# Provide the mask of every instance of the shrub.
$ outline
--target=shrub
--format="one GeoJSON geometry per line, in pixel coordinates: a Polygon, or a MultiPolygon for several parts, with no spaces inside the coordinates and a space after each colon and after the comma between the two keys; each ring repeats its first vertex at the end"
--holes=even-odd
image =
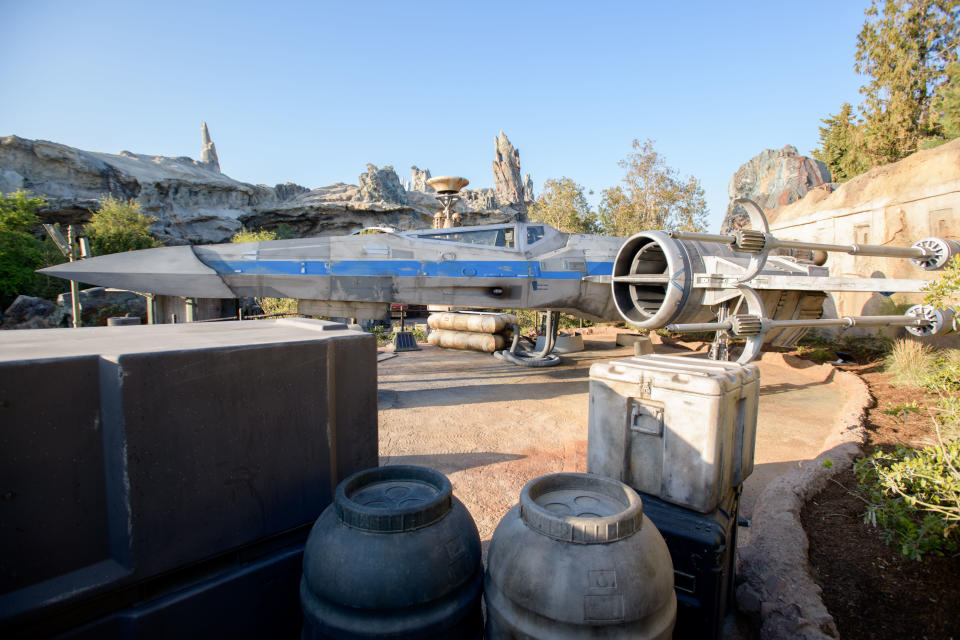
{"type": "Polygon", "coordinates": [[[864,521],[882,529],[881,538],[889,544],[898,546],[904,556],[919,560],[926,554],[940,555],[957,552],[960,546],[960,440],[952,440],[946,444],[940,443],[916,450],[899,447],[893,452],[878,451],[869,457],[856,460],[853,470],[858,479],[861,494],[868,504],[864,521]]]}
{"type": "Polygon", "coordinates": [[[235,243],[253,242],[264,241],[269,241],[277,239],[277,232],[262,229],[256,230],[249,230],[244,227],[231,238],[230,242],[235,243]]]}
{"type": "Polygon", "coordinates": [[[90,221],[84,228],[85,235],[89,238],[94,255],[103,255],[162,246],[160,242],[150,234],[150,225],[156,219],[143,214],[139,203],[131,199],[125,202],[112,196],[105,196],[100,200],[100,209],[94,213],[90,221]]]}
{"type": "Polygon", "coordinates": [[[32,294],[35,280],[34,270],[40,266],[42,258],[41,243],[30,233],[39,223],[36,213],[37,209],[47,202],[41,197],[30,197],[27,191],[18,191],[0,196],[0,312],[4,309],[20,294],[32,294]]]}

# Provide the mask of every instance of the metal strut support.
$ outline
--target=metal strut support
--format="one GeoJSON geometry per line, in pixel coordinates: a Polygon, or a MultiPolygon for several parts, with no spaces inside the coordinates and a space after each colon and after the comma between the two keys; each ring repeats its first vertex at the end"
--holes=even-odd
{"type": "Polygon", "coordinates": [[[554,366],[560,363],[560,357],[552,352],[556,343],[559,327],[559,312],[545,311],[544,347],[539,351],[532,351],[521,345],[519,328],[513,324],[514,335],[510,350],[495,351],[493,355],[498,359],[522,366],[533,367],[543,367],[554,366]]]}

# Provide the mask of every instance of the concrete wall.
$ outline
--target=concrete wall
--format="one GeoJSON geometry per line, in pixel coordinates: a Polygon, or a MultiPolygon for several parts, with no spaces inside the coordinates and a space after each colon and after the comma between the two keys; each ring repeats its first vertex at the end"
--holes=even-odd
{"type": "MultiPolygon", "coordinates": [[[[216,576],[222,597],[224,577],[241,571],[241,564],[283,549],[285,566],[297,567],[296,558],[310,525],[331,500],[334,487],[349,474],[378,464],[375,342],[373,336],[330,322],[301,319],[0,332],[0,558],[0,631],[54,632],[68,609],[73,611],[66,626],[111,606],[131,605],[130,587],[154,595],[216,576]],[[86,606],[97,595],[98,606],[86,606]]],[[[252,624],[272,613],[257,608],[248,579],[228,596],[235,601],[231,617],[247,616],[252,624]]],[[[299,573],[287,570],[270,589],[283,590],[296,602],[299,573]]]]}
{"type": "MultiPolygon", "coordinates": [[[[897,163],[878,168],[841,185],[832,193],[822,190],[814,190],[797,203],[768,212],[772,232],[779,238],[838,244],[862,243],[895,246],[909,246],[920,239],[931,236],[960,239],[960,139],[937,148],[919,152],[897,163]]],[[[858,257],[832,252],[826,264],[832,277],[880,277],[930,280],[937,277],[937,272],[926,272],[916,268],[908,260],[888,258],[858,257]]],[[[825,316],[894,314],[894,304],[921,303],[923,294],[895,294],[892,299],[877,293],[845,293],[831,295],[825,304],[825,316]]]]}

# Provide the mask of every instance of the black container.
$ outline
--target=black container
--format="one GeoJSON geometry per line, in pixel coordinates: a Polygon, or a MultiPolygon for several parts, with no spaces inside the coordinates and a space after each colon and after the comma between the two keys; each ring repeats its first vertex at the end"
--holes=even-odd
{"type": "Polygon", "coordinates": [[[674,639],[701,639],[718,638],[724,617],[733,598],[733,587],[740,487],[729,492],[716,510],[708,514],[703,514],[668,503],[645,493],[640,493],[645,515],[653,522],[667,543],[674,566],[674,580],[678,606],[674,639]]]}
{"type": "Polygon", "coordinates": [[[453,496],[449,481],[443,474],[427,468],[410,466],[389,466],[358,472],[338,485],[333,504],[316,520],[305,549],[300,594],[304,618],[303,639],[420,638],[441,639],[478,638],[483,634],[480,604],[483,577],[480,541],[476,525],[462,503],[453,496]]]}

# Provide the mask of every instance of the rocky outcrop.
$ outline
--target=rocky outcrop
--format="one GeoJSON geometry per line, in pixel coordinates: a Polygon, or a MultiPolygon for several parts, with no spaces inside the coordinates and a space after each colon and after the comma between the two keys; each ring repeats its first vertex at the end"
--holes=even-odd
{"type": "Polygon", "coordinates": [[[778,150],[766,149],[740,167],[731,179],[727,189],[731,201],[721,227],[721,234],[748,225],[748,214],[732,201],[738,198],[749,198],[761,206],[765,211],[798,201],[812,189],[819,188],[831,189],[831,174],[824,163],[809,157],[800,155],[795,147],[788,145],[778,150]]]}
{"type": "Polygon", "coordinates": [[[411,175],[410,190],[428,193],[435,193],[434,189],[426,183],[432,176],[429,169],[420,170],[416,165],[411,167],[411,175]]]}
{"type": "Polygon", "coordinates": [[[35,297],[20,295],[14,301],[3,313],[1,329],[25,329],[48,328],[60,326],[63,316],[62,310],[51,301],[35,297]]]}
{"type": "MultiPolygon", "coordinates": [[[[393,168],[368,165],[357,186],[340,183],[312,190],[289,182],[271,187],[240,182],[221,173],[211,140],[208,149],[209,131],[202,126],[205,152],[202,161],[130,153],[111,154],[85,151],[51,142],[12,137],[0,138],[0,192],[7,193],[21,188],[45,197],[49,204],[39,212],[44,221],[84,225],[105,195],[138,201],[146,214],[154,218],[152,233],[168,244],[225,242],[242,227],[273,229],[283,223],[301,235],[331,235],[347,233],[367,226],[388,225],[401,229],[429,228],[435,213],[442,208],[425,181],[431,172],[414,167],[410,191],[403,188],[393,168]]],[[[519,211],[518,207],[500,205],[491,188],[461,192],[462,199],[455,207],[467,225],[513,220],[519,211]]]]}
{"type": "Polygon", "coordinates": [[[359,191],[353,200],[363,202],[383,202],[403,204],[407,204],[406,191],[401,183],[399,178],[392,166],[386,166],[381,169],[372,164],[367,163],[366,167],[367,171],[359,175],[359,191]]]}
{"type": "Polygon", "coordinates": [[[530,174],[528,172],[524,177],[524,200],[527,202],[535,202],[534,187],[533,182],[530,174]]]}
{"type": "Polygon", "coordinates": [[[212,142],[206,122],[202,122],[201,129],[201,138],[202,144],[201,159],[201,163],[209,169],[218,173],[221,172],[218,155],[217,154],[215,144],[212,142]]]}
{"type": "Polygon", "coordinates": [[[494,193],[497,204],[504,206],[523,206],[525,201],[524,194],[524,183],[520,172],[519,151],[515,149],[501,129],[495,140],[495,158],[493,162],[494,184],[494,193]]]}
{"type": "MultiPolygon", "coordinates": [[[[129,291],[99,287],[95,287],[79,291],[79,300],[81,308],[81,321],[84,326],[106,326],[108,317],[136,316],[146,323],[146,300],[142,295],[129,291]]],[[[63,318],[72,319],[72,297],[70,293],[63,293],[58,296],[56,305],[63,318]]]]}

